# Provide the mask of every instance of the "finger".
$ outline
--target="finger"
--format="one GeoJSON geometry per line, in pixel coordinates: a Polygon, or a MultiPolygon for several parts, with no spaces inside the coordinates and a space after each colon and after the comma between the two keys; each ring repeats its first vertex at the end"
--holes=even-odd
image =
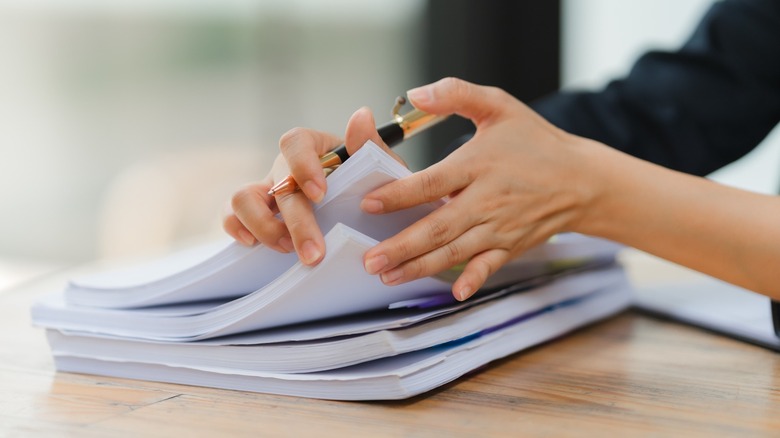
{"type": "MultiPolygon", "coordinates": [[[[471,229],[476,223],[476,219],[473,214],[473,210],[459,208],[460,199],[440,208],[393,236],[381,242],[366,252],[364,256],[364,267],[369,274],[383,273],[424,254],[432,252],[450,243],[471,229]]],[[[443,269],[464,260],[473,253],[467,253],[474,248],[462,248],[463,241],[447,248],[449,253],[445,254],[448,265],[441,267],[443,269]]],[[[431,269],[419,269],[425,273],[430,273],[431,269]]]]}
{"type": "Polygon", "coordinates": [[[290,234],[293,245],[301,261],[305,264],[311,266],[318,264],[325,255],[325,245],[324,238],[315,219],[312,204],[300,191],[277,196],[276,201],[285,225],[290,234]]]}
{"type": "Polygon", "coordinates": [[[294,128],[283,135],[279,141],[280,150],[293,176],[301,189],[309,199],[315,202],[321,201],[324,196],[326,189],[325,177],[320,163],[319,157],[339,144],[340,140],[334,135],[303,128],[294,128]]]}
{"type": "Polygon", "coordinates": [[[362,107],[355,112],[350,118],[347,125],[345,133],[345,144],[350,155],[354,154],[366,141],[370,140],[379,146],[388,151],[390,150],[377,132],[375,120],[370,109],[366,107],[362,107]]]}
{"type": "Polygon", "coordinates": [[[229,202],[227,202],[224,206],[222,214],[222,226],[224,231],[239,243],[246,246],[253,246],[257,241],[254,237],[241,223],[236,216],[229,202]]]}
{"type": "Polygon", "coordinates": [[[472,176],[467,172],[462,171],[465,167],[458,164],[458,158],[448,158],[410,176],[389,183],[366,195],[360,204],[362,211],[373,214],[387,213],[438,200],[464,188],[471,182],[472,176]]]}
{"type": "Polygon", "coordinates": [[[408,261],[386,272],[379,275],[384,284],[394,285],[433,275],[437,274],[465,261],[475,254],[480,253],[490,248],[484,227],[474,227],[455,239],[429,252],[408,261]]]}
{"type": "Polygon", "coordinates": [[[238,242],[246,246],[253,246],[257,241],[255,237],[246,229],[234,213],[231,213],[223,215],[223,229],[238,242]]]}
{"type": "Polygon", "coordinates": [[[475,255],[466,265],[462,273],[453,284],[452,288],[453,296],[458,300],[463,301],[471,296],[484,285],[485,281],[511,258],[511,254],[507,251],[502,249],[491,249],[475,255]]]}
{"type": "MultiPolygon", "coordinates": [[[[276,217],[273,210],[270,206],[274,204],[273,198],[266,193],[271,186],[265,182],[246,186],[235,193],[231,200],[231,206],[233,213],[243,228],[261,243],[281,252],[289,252],[293,250],[293,246],[284,223],[276,217]]],[[[232,220],[227,216],[223,225],[234,236],[241,236],[241,227],[236,226],[232,220]],[[235,235],[230,231],[235,230],[235,235]]],[[[243,236],[240,240],[247,242],[247,237],[243,236]]]]}
{"type": "Polygon", "coordinates": [[[349,154],[352,155],[369,140],[381,147],[386,152],[406,167],[405,161],[400,156],[393,152],[380,136],[377,131],[374,117],[370,109],[366,107],[364,107],[357,110],[350,118],[348,122],[345,134],[345,145],[349,154]]]}
{"type": "Polygon", "coordinates": [[[456,114],[471,119],[478,127],[489,120],[502,111],[504,105],[512,99],[507,93],[498,88],[478,85],[455,78],[446,78],[433,83],[407,91],[408,98],[415,107],[423,111],[440,115],[456,114]]]}

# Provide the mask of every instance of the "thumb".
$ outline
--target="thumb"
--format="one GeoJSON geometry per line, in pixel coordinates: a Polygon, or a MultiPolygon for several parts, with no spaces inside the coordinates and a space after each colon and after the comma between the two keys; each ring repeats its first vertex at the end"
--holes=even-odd
{"type": "Polygon", "coordinates": [[[350,118],[348,122],[345,134],[345,144],[350,155],[354,154],[368,139],[380,146],[387,147],[379,135],[375,126],[375,122],[372,112],[366,107],[362,107],[355,112],[350,118]]]}
{"type": "Polygon", "coordinates": [[[390,149],[379,135],[377,130],[372,112],[366,106],[357,110],[350,118],[348,122],[345,134],[345,145],[349,154],[352,155],[368,140],[370,140],[383,149],[395,159],[406,166],[404,160],[390,149]]]}
{"type": "Polygon", "coordinates": [[[499,113],[509,97],[507,93],[497,88],[477,85],[460,79],[450,77],[442,79],[434,83],[409,90],[406,95],[415,107],[426,112],[439,115],[457,114],[463,117],[470,119],[478,126],[499,113]]]}

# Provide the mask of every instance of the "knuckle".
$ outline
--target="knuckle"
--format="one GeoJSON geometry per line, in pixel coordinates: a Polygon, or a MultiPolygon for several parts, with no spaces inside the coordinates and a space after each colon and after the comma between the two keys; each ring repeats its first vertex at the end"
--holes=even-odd
{"type": "Polygon", "coordinates": [[[242,223],[245,228],[258,238],[264,238],[273,234],[275,230],[273,218],[267,218],[254,215],[250,217],[245,217],[242,223]]]}
{"type": "Polygon", "coordinates": [[[265,222],[259,221],[255,221],[251,224],[246,226],[247,230],[260,241],[267,242],[271,241],[275,231],[273,227],[269,224],[265,222]]]}
{"type": "Polygon", "coordinates": [[[460,100],[464,100],[468,101],[471,95],[474,90],[474,85],[464,80],[457,78],[447,78],[446,86],[448,90],[448,92],[455,96],[460,100]]]}
{"type": "Polygon", "coordinates": [[[253,193],[248,187],[244,187],[235,192],[231,198],[230,203],[232,210],[236,212],[244,208],[250,203],[254,201],[253,193]]]}
{"type": "Polygon", "coordinates": [[[311,133],[308,129],[300,127],[296,127],[291,129],[285,133],[280,137],[279,143],[279,147],[282,152],[288,150],[301,142],[311,138],[311,133]]]}
{"type": "Polygon", "coordinates": [[[297,214],[289,214],[284,217],[284,223],[287,229],[288,229],[292,236],[296,236],[302,238],[306,237],[306,230],[308,230],[311,223],[309,219],[304,215],[299,213],[297,214]]]}
{"type": "Polygon", "coordinates": [[[483,280],[485,279],[494,273],[496,269],[486,260],[482,258],[478,258],[474,260],[474,268],[479,274],[483,280]]]}
{"type": "Polygon", "coordinates": [[[448,92],[458,94],[464,92],[467,87],[468,83],[461,79],[454,77],[444,77],[440,83],[442,88],[448,91],[448,92]]]}
{"type": "Polygon", "coordinates": [[[305,220],[299,216],[295,215],[290,215],[292,216],[285,217],[285,223],[288,229],[290,230],[291,234],[295,235],[299,234],[300,230],[305,229],[305,220]]]}
{"type": "Polygon", "coordinates": [[[420,175],[420,190],[423,195],[425,199],[430,199],[440,192],[441,185],[442,183],[440,178],[430,172],[422,172],[420,175]]]}
{"type": "Polygon", "coordinates": [[[498,87],[492,86],[485,86],[484,89],[484,94],[485,98],[493,102],[499,106],[507,106],[515,104],[519,102],[516,98],[503,89],[498,87]]]}
{"type": "Polygon", "coordinates": [[[410,186],[399,181],[397,184],[392,183],[386,186],[388,190],[384,194],[381,198],[383,204],[386,211],[393,211],[401,209],[408,206],[407,204],[409,198],[410,186]]]}
{"type": "Polygon", "coordinates": [[[427,274],[428,264],[425,258],[419,258],[407,264],[404,268],[404,274],[407,279],[414,279],[422,277],[427,274]]]}
{"type": "Polygon", "coordinates": [[[231,234],[235,231],[237,231],[238,225],[238,221],[237,217],[233,214],[228,214],[223,217],[222,224],[222,229],[231,234]]]}
{"type": "Polygon", "coordinates": [[[500,88],[495,86],[485,86],[484,89],[486,94],[490,97],[494,99],[502,99],[509,96],[507,92],[500,88]]]}
{"type": "Polygon", "coordinates": [[[413,252],[412,247],[407,241],[401,240],[395,243],[395,252],[399,260],[405,260],[411,257],[413,252]]]}
{"type": "Polygon", "coordinates": [[[431,243],[437,247],[439,247],[445,244],[450,240],[449,236],[451,228],[449,222],[433,217],[431,217],[426,223],[428,237],[431,243]]]}
{"type": "Polygon", "coordinates": [[[464,259],[463,255],[463,251],[461,247],[456,242],[452,242],[446,245],[445,246],[446,261],[448,266],[452,266],[460,263],[464,259]]]}
{"type": "Polygon", "coordinates": [[[399,181],[393,181],[371,193],[370,200],[375,200],[381,202],[385,212],[394,211],[400,204],[401,196],[404,191],[398,186],[399,181]]]}
{"type": "Polygon", "coordinates": [[[241,227],[245,228],[259,240],[263,240],[267,237],[272,237],[276,232],[277,226],[273,214],[269,208],[256,193],[250,185],[234,193],[230,203],[233,211],[225,215],[223,219],[223,228],[229,232],[237,232],[241,227]]]}

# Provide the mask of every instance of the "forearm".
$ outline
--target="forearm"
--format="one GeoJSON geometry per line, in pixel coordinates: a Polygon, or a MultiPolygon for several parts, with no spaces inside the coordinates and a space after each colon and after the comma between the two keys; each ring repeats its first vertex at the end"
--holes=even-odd
{"type": "Polygon", "coordinates": [[[780,267],[780,199],[727,187],[705,179],[677,172],[637,159],[586,140],[590,144],[582,150],[584,163],[582,176],[591,194],[591,204],[586,206],[586,213],[578,224],[578,231],[611,239],[780,300],[780,284],[777,280],[776,270],[780,267]]]}

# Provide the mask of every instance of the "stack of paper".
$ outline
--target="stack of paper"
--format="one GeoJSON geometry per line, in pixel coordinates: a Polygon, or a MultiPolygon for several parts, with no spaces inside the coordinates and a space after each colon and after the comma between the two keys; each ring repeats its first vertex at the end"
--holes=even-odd
{"type": "Polygon", "coordinates": [[[551,339],[624,309],[630,302],[629,286],[621,269],[613,263],[617,245],[577,235],[562,235],[505,267],[490,279],[489,287],[462,304],[452,299],[448,278],[427,278],[389,288],[363,270],[361,256],[379,240],[393,235],[442,204],[432,204],[378,217],[366,215],[359,210],[359,202],[369,190],[410,173],[375,145],[369,143],[330,176],[328,196],[314,208],[318,222],[325,232],[327,255],[317,267],[304,267],[293,254],[279,254],[261,245],[246,249],[234,243],[199,248],[140,267],[73,280],[64,290],[48,295],[32,308],[33,321],[46,329],[58,370],[320,398],[353,400],[406,398],[435,388],[491,361],[551,339]]]}

